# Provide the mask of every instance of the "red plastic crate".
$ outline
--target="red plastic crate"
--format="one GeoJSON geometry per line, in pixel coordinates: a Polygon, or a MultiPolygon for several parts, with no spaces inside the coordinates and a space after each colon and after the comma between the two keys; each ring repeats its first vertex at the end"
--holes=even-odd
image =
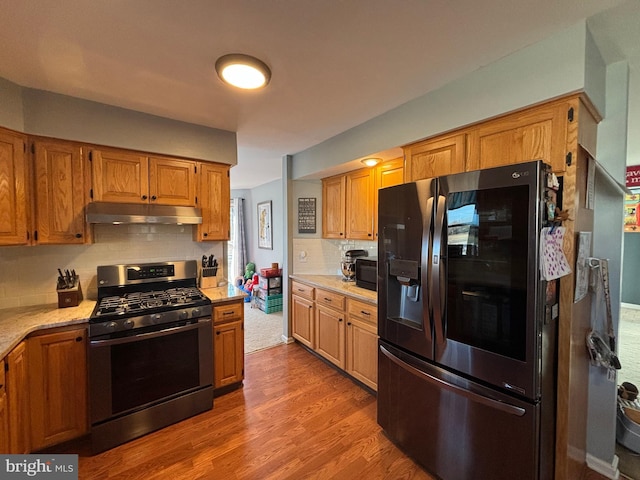
{"type": "Polygon", "coordinates": [[[260,276],[265,277],[273,277],[280,276],[282,273],[282,269],[265,268],[261,268],[263,269],[260,269],[260,276]]]}

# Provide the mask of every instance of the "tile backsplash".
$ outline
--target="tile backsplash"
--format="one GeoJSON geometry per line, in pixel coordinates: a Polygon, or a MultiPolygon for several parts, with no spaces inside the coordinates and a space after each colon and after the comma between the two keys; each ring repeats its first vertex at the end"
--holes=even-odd
{"type": "MultiPolygon", "coordinates": [[[[223,242],[193,242],[192,237],[192,226],[176,225],[95,225],[94,244],[88,245],[62,245],[22,247],[0,247],[0,308],[4,308],[51,303],[57,303],[56,283],[57,269],[75,269],[79,277],[85,298],[95,299],[97,295],[96,274],[96,266],[135,262],[141,263],[146,262],[178,260],[199,260],[204,255],[215,255],[223,266],[223,242]]],[[[218,279],[224,279],[224,273],[221,268],[218,273],[218,279]]]]}
{"type": "Polygon", "coordinates": [[[368,252],[368,256],[373,257],[377,256],[377,242],[371,241],[341,240],[333,240],[316,238],[310,239],[294,238],[292,242],[293,254],[293,265],[291,271],[297,274],[341,275],[340,263],[346,251],[353,249],[363,249],[368,252]]]}

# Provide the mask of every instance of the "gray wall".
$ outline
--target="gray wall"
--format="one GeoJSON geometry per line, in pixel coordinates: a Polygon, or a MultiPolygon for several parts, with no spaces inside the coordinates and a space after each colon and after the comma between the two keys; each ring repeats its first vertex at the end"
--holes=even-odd
{"type": "Polygon", "coordinates": [[[67,96],[17,86],[3,79],[0,83],[0,99],[3,107],[0,111],[0,125],[31,134],[117,147],[212,161],[233,165],[237,165],[237,149],[235,133],[155,116],[67,96]],[[8,106],[5,111],[5,100],[8,106]]]}
{"type": "Polygon", "coordinates": [[[533,104],[585,88],[585,52],[588,34],[585,22],[581,22],[566,30],[508,56],[423,96],[398,107],[306,150],[293,155],[292,178],[297,179],[313,176],[326,169],[374,153],[406,144],[498,115],[502,113],[533,104]]]}

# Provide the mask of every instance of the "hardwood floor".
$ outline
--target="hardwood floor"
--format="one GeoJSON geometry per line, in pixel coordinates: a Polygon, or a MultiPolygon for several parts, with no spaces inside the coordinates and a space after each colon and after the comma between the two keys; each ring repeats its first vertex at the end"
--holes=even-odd
{"type": "Polygon", "coordinates": [[[387,439],[376,422],[376,400],[374,396],[296,344],[278,346],[246,356],[245,384],[243,388],[216,399],[212,410],[92,457],[80,447],[76,446],[74,453],[80,453],[79,476],[80,480],[113,478],[122,479],[168,479],[172,480],[215,479],[231,480],[236,479],[389,479],[433,479],[387,439]]]}

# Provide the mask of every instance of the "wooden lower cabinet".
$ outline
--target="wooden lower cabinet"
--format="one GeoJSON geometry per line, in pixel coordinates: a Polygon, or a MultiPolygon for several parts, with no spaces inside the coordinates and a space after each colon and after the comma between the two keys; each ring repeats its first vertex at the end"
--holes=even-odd
{"type": "Polygon", "coordinates": [[[8,355],[5,360],[7,364],[6,381],[9,439],[9,454],[25,454],[31,452],[30,437],[30,407],[28,373],[27,342],[26,340],[19,343],[8,355]]]}
{"type": "Polygon", "coordinates": [[[343,369],[345,368],[345,330],[344,311],[339,311],[316,304],[315,318],[316,352],[337,366],[343,369]]]}
{"type": "Polygon", "coordinates": [[[0,453],[9,453],[10,444],[9,439],[9,424],[7,402],[5,368],[5,361],[3,358],[0,362],[0,453]]]}
{"type": "Polygon", "coordinates": [[[214,361],[214,389],[218,389],[241,384],[244,378],[244,302],[237,301],[224,304],[215,305],[213,311],[214,361]]]}
{"type": "Polygon", "coordinates": [[[377,307],[373,304],[355,299],[348,294],[344,295],[331,290],[327,290],[302,283],[292,280],[291,308],[293,337],[301,343],[344,371],[360,382],[373,390],[377,390],[377,356],[378,346],[377,323],[377,307]]]}
{"type": "Polygon", "coordinates": [[[87,407],[88,403],[87,376],[87,331],[84,327],[32,336],[28,338],[28,360],[30,403],[30,430],[31,450],[36,451],[40,449],[82,436],[88,432],[88,418],[87,407]]]}

